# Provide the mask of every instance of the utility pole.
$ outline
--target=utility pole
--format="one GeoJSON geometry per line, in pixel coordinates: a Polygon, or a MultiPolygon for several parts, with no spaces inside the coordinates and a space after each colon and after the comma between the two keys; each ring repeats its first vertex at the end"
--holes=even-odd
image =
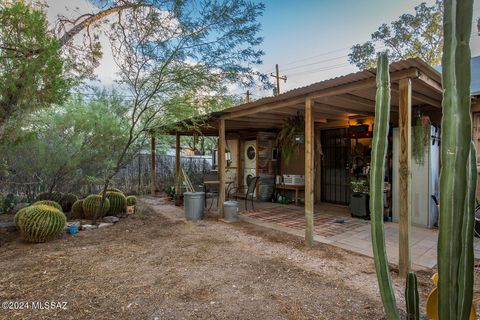
{"type": "Polygon", "coordinates": [[[250,103],[251,99],[250,98],[252,94],[251,93],[249,90],[247,90],[246,95],[246,103],[250,103]]]}
{"type": "Polygon", "coordinates": [[[284,80],[285,83],[287,79],[287,77],[285,76],[280,76],[279,73],[279,67],[277,63],[276,65],[276,72],[275,76],[273,73],[270,74],[271,76],[276,78],[276,95],[278,96],[280,93],[280,80],[284,80]]]}

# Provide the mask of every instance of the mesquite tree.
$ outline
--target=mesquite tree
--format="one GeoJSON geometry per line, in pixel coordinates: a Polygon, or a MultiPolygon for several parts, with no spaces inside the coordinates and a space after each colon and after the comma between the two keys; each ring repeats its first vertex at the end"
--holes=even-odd
{"type": "MultiPolygon", "coordinates": [[[[105,177],[104,195],[110,181],[133,153],[132,145],[141,145],[140,141],[157,128],[167,124],[172,120],[171,114],[181,113],[180,106],[170,103],[175,97],[187,95],[196,96],[220,96],[225,94],[228,84],[247,85],[258,79],[258,75],[252,67],[261,63],[262,51],[256,48],[263,41],[257,34],[260,28],[257,19],[265,6],[247,1],[224,0],[200,2],[194,1],[161,1],[161,6],[140,7],[123,12],[111,26],[110,36],[115,61],[120,71],[119,87],[121,91],[128,92],[130,111],[127,121],[130,127],[127,141],[120,151],[116,160],[105,177]]],[[[264,75],[259,79],[266,80],[264,75]]]]}

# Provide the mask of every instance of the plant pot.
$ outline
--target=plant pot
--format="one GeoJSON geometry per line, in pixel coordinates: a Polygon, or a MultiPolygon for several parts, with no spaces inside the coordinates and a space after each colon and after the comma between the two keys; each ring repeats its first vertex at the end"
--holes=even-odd
{"type": "Polygon", "coordinates": [[[350,200],[350,205],[349,205],[352,217],[356,217],[368,219],[370,215],[369,206],[369,194],[357,192],[353,192],[351,195],[350,200]]]}

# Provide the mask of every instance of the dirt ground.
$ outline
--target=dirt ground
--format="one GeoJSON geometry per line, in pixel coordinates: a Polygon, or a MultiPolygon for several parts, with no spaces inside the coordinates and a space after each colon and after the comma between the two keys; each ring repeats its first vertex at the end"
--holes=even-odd
{"type": "MultiPolygon", "coordinates": [[[[0,310],[0,319],[142,319],[384,319],[372,259],[323,244],[316,244],[311,250],[305,247],[301,238],[241,222],[228,224],[210,219],[195,223],[184,221],[181,217],[182,210],[155,198],[144,197],[140,201],[140,213],[137,217],[124,219],[110,227],[86,231],[42,244],[29,244],[22,241],[17,233],[0,235],[0,302],[11,301],[30,302],[30,308],[22,310],[0,310]],[[66,302],[65,309],[38,310],[39,304],[47,302],[66,302]],[[32,309],[32,302],[37,302],[36,309],[32,309]]],[[[422,302],[432,286],[427,274],[420,273],[419,277],[422,302]]],[[[394,273],[393,277],[398,295],[398,304],[403,307],[403,282],[394,273]]]]}

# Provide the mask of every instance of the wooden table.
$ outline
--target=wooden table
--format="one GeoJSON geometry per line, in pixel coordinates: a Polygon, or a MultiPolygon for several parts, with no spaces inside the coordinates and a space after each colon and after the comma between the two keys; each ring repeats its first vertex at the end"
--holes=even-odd
{"type": "Polygon", "coordinates": [[[276,189],[287,190],[291,190],[295,191],[295,205],[298,205],[298,199],[299,191],[301,191],[305,190],[305,186],[303,185],[296,185],[280,184],[276,184],[275,187],[276,189]]]}

